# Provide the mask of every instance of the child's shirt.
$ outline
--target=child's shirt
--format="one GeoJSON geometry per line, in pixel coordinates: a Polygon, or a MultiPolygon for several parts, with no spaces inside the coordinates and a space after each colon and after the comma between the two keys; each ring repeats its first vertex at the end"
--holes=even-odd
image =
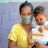
{"type": "MultiPolygon", "coordinates": [[[[38,28],[41,27],[38,25],[37,25],[33,27],[32,30],[32,40],[35,42],[44,43],[42,44],[47,44],[48,40],[48,30],[43,30],[43,32],[42,33],[38,31],[38,28]]],[[[43,25],[40,25],[42,26],[45,27],[43,26],[48,26],[48,21],[46,21],[43,25]]]]}

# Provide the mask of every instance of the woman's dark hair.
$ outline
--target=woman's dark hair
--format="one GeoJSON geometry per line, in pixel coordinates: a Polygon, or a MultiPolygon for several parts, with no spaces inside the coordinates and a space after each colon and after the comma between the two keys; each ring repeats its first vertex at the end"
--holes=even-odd
{"type": "Polygon", "coordinates": [[[42,6],[38,6],[34,9],[33,13],[35,18],[39,13],[44,13],[44,7],[42,6]]]}
{"type": "Polygon", "coordinates": [[[32,12],[33,12],[33,8],[32,4],[26,1],[25,2],[21,4],[19,10],[21,15],[22,8],[27,6],[31,7],[32,12]]]}

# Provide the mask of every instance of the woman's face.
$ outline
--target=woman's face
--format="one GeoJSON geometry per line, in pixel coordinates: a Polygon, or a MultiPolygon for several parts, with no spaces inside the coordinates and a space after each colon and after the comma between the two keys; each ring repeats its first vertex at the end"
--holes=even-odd
{"type": "Polygon", "coordinates": [[[32,12],[31,7],[26,6],[22,8],[21,11],[21,16],[32,16],[32,12]]]}
{"type": "Polygon", "coordinates": [[[31,24],[32,18],[32,11],[31,7],[25,6],[27,7],[23,7],[21,11],[21,14],[22,22],[26,24],[31,24]]]}

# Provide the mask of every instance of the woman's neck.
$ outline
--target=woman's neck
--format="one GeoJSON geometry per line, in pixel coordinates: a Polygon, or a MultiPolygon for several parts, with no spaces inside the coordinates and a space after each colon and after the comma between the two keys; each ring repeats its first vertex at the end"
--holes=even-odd
{"type": "Polygon", "coordinates": [[[21,23],[22,27],[28,32],[31,31],[32,27],[32,25],[30,24],[21,23]]]}
{"type": "Polygon", "coordinates": [[[29,24],[21,23],[22,25],[23,26],[27,28],[29,28],[33,25],[29,24]]]}

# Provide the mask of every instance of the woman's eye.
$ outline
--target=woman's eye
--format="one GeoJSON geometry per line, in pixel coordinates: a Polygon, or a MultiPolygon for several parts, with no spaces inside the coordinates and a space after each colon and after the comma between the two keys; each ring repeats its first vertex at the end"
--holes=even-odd
{"type": "Polygon", "coordinates": [[[22,16],[25,16],[25,13],[21,13],[22,16]]]}
{"type": "Polygon", "coordinates": [[[31,15],[31,13],[28,13],[28,15],[31,15]]]}
{"type": "Polygon", "coordinates": [[[37,19],[36,21],[38,21],[37,19]]]}

